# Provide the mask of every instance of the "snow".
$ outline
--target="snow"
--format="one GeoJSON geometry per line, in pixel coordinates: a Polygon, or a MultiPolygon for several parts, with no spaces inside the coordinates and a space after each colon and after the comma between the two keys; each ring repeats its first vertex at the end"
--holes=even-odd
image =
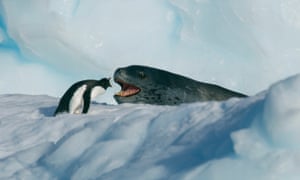
{"type": "Polygon", "coordinates": [[[1,0],[0,6],[0,179],[157,179],[254,180],[298,180],[300,176],[299,130],[300,106],[300,60],[300,0],[231,0],[227,1],[207,0],[131,0],[89,1],[71,0],[41,1],[37,0],[1,0]],[[244,99],[233,99],[223,102],[213,102],[186,104],[178,106],[158,106],[125,104],[117,105],[111,96],[120,89],[117,84],[93,103],[87,115],[75,115],[63,114],[56,117],[51,117],[60,98],[70,85],[79,80],[111,77],[116,68],[133,64],[148,65],[161,68],[199,80],[220,85],[251,96],[244,99]]]}
{"type": "Polygon", "coordinates": [[[184,179],[188,180],[197,179],[220,179],[227,180],[240,179],[277,180],[284,179],[295,180],[300,177],[299,169],[300,165],[299,135],[300,101],[299,89],[300,85],[300,74],[274,84],[267,90],[255,96],[243,99],[234,98],[223,102],[212,102],[185,104],[178,106],[162,106],[125,104],[115,105],[93,103],[88,114],[82,115],[63,114],[56,117],[51,117],[60,99],[49,96],[12,94],[0,95],[0,179],[184,179]]]}

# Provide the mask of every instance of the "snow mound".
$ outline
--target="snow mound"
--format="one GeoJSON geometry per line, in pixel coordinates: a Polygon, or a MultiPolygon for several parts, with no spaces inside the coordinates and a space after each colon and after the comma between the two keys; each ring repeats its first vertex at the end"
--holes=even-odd
{"type": "Polygon", "coordinates": [[[214,102],[185,104],[178,106],[159,106],[126,104],[120,105],[112,105],[93,103],[88,115],[75,115],[63,114],[53,118],[52,115],[59,100],[48,96],[12,95],[0,95],[0,179],[184,179],[188,180],[197,179],[213,180],[218,179],[229,180],[248,179],[271,180],[278,179],[297,179],[300,175],[299,171],[300,163],[299,143],[300,115],[300,97],[299,93],[300,83],[300,74],[274,85],[269,90],[256,96],[243,99],[233,99],[223,102],[214,102]]]}

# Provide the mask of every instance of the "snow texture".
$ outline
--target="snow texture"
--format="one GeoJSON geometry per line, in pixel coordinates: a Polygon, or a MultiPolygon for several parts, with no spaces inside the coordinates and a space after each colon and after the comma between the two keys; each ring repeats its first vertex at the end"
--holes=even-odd
{"type": "Polygon", "coordinates": [[[92,104],[89,114],[85,115],[79,115],[63,114],[53,118],[52,116],[59,99],[48,96],[16,95],[0,95],[0,179],[136,179],[177,179],[236,180],[240,179],[277,180],[285,179],[294,180],[300,178],[300,153],[299,148],[300,124],[299,120],[300,116],[300,74],[275,84],[267,91],[255,96],[243,99],[233,99],[223,102],[214,102],[185,104],[178,106],[159,106],[124,104],[120,105],[92,104]]]}
{"type": "Polygon", "coordinates": [[[108,180],[131,179],[236,180],[298,180],[300,176],[300,93],[300,61],[300,0],[142,0],[112,0],[108,1],[94,0],[58,0],[52,1],[30,0],[0,0],[0,179],[38,179],[101,179],[108,180]],[[60,98],[70,85],[77,81],[85,79],[98,79],[111,76],[116,68],[133,64],[149,65],[191,77],[198,80],[217,84],[251,96],[244,99],[233,99],[223,102],[213,102],[186,104],[174,106],[133,105],[129,104],[115,105],[112,95],[120,89],[116,85],[92,104],[89,113],[85,115],[75,115],[63,114],[56,117],[51,117],[60,98]]]}

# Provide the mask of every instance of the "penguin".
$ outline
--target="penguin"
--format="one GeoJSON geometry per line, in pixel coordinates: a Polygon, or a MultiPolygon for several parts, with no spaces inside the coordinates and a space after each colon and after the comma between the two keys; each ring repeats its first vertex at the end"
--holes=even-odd
{"type": "Polygon", "coordinates": [[[62,97],[59,102],[59,104],[54,114],[55,117],[57,114],[66,112],[72,114],[79,114],[84,113],[84,114],[88,112],[91,100],[92,100],[97,96],[105,93],[108,87],[112,87],[110,83],[110,78],[104,78],[100,80],[83,80],[75,83],[66,91],[62,97]]]}

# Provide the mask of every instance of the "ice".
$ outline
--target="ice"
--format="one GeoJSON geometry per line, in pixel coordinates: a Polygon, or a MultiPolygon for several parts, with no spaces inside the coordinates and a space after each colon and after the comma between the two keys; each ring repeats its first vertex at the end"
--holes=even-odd
{"type": "Polygon", "coordinates": [[[274,85],[271,90],[267,97],[266,102],[266,106],[265,111],[263,116],[264,120],[263,123],[269,135],[270,141],[278,146],[287,146],[291,148],[299,149],[299,132],[300,124],[299,120],[300,116],[300,94],[299,96],[300,85],[299,87],[300,81],[299,76],[291,78],[284,81],[284,83],[274,85]]]}
{"type": "Polygon", "coordinates": [[[42,1],[38,0],[1,0],[0,6],[0,179],[157,179],[254,180],[298,180],[300,176],[299,130],[300,104],[300,75],[298,75],[300,66],[300,2],[296,0],[234,0],[224,1],[202,0],[129,0],[125,1],[117,0],[106,1],[92,0],[87,1],[71,0],[42,1]],[[133,64],[149,65],[185,75],[198,80],[218,84],[251,96],[244,99],[233,99],[223,102],[211,102],[187,104],[176,106],[133,105],[129,104],[115,105],[112,95],[120,89],[116,85],[92,104],[89,113],[85,115],[75,115],[63,114],[56,117],[52,116],[59,100],[67,88],[75,82],[84,79],[98,79],[111,76],[116,68],[133,64]]]}
{"type": "MultiPolygon", "coordinates": [[[[114,70],[118,67],[135,64],[151,65],[185,75],[201,81],[215,83],[246,94],[253,95],[267,88],[270,84],[299,72],[300,43],[299,28],[300,6],[298,0],[265,0],[243,1],[233,0],[229,1],[195,0],[169,0],[159,1],[147,0],[140,2],[135,0],[123,1],[115,0],[107,2],[94,0],[87,1],[71,0],[61,0],[45,2],[34,0],[23,1],[19,0],[3,0],[0,5],[0,25],[2,32],[0,36],[10,42],[2,41],[0,54],[10,52],[17,63],[11,67],[0,67],[9,69],[26,64],[31,67],[31,77],[42,77],[44,81],[32,81],[28,78],[24,79],[18,78],[14,81],[8,78],[14,74],[3,74],[1,70],[1,83],[10,89],[1,88],[0,93],[8,93],[20,82],[30,85],[14,90],[19,93],[26,93],[30,91],[61,97],[65,89],[76,81],[89,78],[98,79],[105,77],[112,76],[114,70]],[[34,88],[45,85],[49,81],[49,88],[34,88]],[[46,74],[40,71],[41,67],[45,68],[46,74]]],[[[113,92],[109,92],[103,97],[102,101],[113,103],[111,96],[119,88],[115,86],[113,92]]],[[[3,57],[3,62],[10,61],[9,58],[3,57]]]]}
{"type": "Polygon", "coordinates": [[[299,178],[300,156],[298,143],[299,115],[300,109],[298,104],[299,100],[300,74],[281,81],[271,86],[270,89],[255,96],[243,99],[234,98],[227,101],[185,104],[178,106],[160,106],[127,104],[117,105],[112,105],[93,103],[88,114],[80,115],[62,114],[56,117],[52,116],[59,99],[48,96],[18,95],[0,95],[0,168],[0,177],[4,179],[92,179],[184,179],[188,180],[197,179],[235,179],[251,179],[266,180],[295,179],[299,178]]]}

